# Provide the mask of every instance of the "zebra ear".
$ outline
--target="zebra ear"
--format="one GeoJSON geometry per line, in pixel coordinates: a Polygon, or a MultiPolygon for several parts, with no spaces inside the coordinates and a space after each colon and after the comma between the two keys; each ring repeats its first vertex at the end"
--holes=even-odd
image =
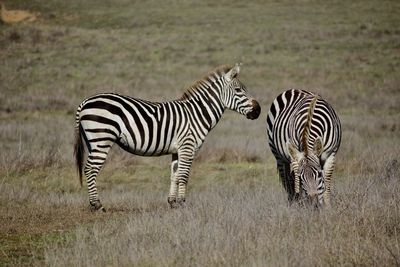
{"type": "Polygon", "coordinates": [[[291,156],[291,161],[295,161],[297,162],[303,157],[303,153],[298,150],[297,149],[289,140],[287,143],[287,147],[289,152],[290,158],[291,156]]]}
{"type": "Polygon", "coordinates": [[[234,67],[229,71],[225,74],[225,78],[228,82],[232,80],[237,77],[238,73],[239,75],[241,63],[236,63],[234,67]]]}
{"type": "Polygon", "coordinates": [[[317,137],[315,141],[313,149],[315,154],[319,157],[320,157],[323,151],[323,147],[322,140],[320,137],[317,137]]]}

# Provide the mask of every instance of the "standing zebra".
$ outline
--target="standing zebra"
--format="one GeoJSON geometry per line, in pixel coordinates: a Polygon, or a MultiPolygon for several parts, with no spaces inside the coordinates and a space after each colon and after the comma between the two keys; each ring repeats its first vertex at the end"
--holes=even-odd
{"type": "Polygon", "coordinates": [[[225,109],[230,109],[238,112],[253,120],[258,118],[261,110],[259,104],[247,92],[245,87],[237,77],[241,67],[237,63],[234,67],[226,66],[219,67],[189,87],[180,99],[172,101],[158,103],[133,98],[112,93],[95,95],[85,100],[79,105],[76,115],[76,142],[74,151],[81,184],[84,158],[84,141],[87,147],[88,155],[84,170],[87,180],[89,199],[92,211],[99,210],[105,211],[98,197],[96,185],[96,178],[105,161],[110,148],[116,143],[125,150],[136,155],[147,156],[156,156],[172,154],[171,173],[171,181],[168,202],[172,207],[185,201],[186,188],[191,167],[195,154],[199,150],[207,135],[216,125],[220,119],[225,109]]]}
{"type": "Polygon", "coordinates": [[[333,109],[326,101],[316,94],[303,90],[288,90],[279,95],[273,102],[269,110],[267,120],[267,130],[270,148],[276,159],[280,178],[283,185],[288,194],[289,202],[300,196],[309,199],[313,204],[320,205],[324,204],[330,206],[330,197],[331,177],[333,172],[335,161],[335,156],[339,148],[341,140],[341,125],[338,117],[333,109]]]}

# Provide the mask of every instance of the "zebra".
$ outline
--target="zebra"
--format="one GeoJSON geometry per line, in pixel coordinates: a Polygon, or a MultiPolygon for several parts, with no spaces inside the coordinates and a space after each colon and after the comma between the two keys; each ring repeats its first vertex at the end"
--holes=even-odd
{"type": "Polygon", "coordinates": [[[74,152],[76,164],[81,185],[82,185],[82,170],[87,180],[90,207],[92,211],[105,210],[99,199],[96,184],[96,178],[104,163],[111,147],[116,143],[123,149],[133,154],[143,156],[158,156],[172,154],[170,185],[169,195],[167,201],[171,207],[177,207],[184,204],[190,169],[195,155],[202,145],[207,135],[216,125],[226,109],[233,110],[243,115],[248,119],[254,120],[258,118],[261,111],[260,105],[247,91],[246,86],[237,78],[242,64],[237,63],[233,66],[224,65],[217,68],[196,82],[184,91],[182,97],[176,100],[163,102],[152,102],[114,93],[104,93],[95,95],[84,100],[77,108],[74,152]],[[85,146],[87,151],[87,159],[84,166],[85,146]]]}
{"type": "Polygon", "coordinates": [[[318,95],[308,91],[292,89],[281,93],[273,102],[268,112],[267,121],[267,128],[268,142],[271,150],[276,159],[277,167],[281,181],[288,194],[289,203],[298,198],[306,199],[315,206],[330,206],[331,180],[335,164],[335,158],[341,142],[341,123],[332,106],[318,95]]]}

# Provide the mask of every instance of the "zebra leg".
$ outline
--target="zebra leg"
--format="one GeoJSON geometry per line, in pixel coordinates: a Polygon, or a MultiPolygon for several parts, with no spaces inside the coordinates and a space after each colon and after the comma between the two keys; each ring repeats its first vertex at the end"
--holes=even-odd
{"type": "Polygon", "coordinates": [[[171,181],[170,188],[170,192],[168,198],[168,202],[171,208],[175,208],[176,206],[176,200],[178,185],[178,181],[176,173],[178,168],[178,156],[177,154],[173,154],[172,156],[171,169],[171,178],[170,176],[171,181]]]}
{"type": "Polygon", "coordinates": [[[88,188],[89,198],[90,207],[91,211],[96,211],[100,210],[104,212],[106,211],[99,200],[98,195],[96,184],[96,179],[98,174],[105,162],[108,152],[112,145],[111,141],[106,143],[96,144],[95,148],[90,151],[88,155],[87,161],[85,165],[84,172],[87,179],[87,184],[88,188]]]}
{"type": "Polygon", "coordinates": [[[277,160],[277,166],[282,184],[284,187],[288,195],[288,200],[290,203],[297,198],[296,197],[294,190],[294,175],[291,174],[290,169],[290,164],[285,161],[277,160]]]}
{"type": "Polygon", "coordinates": [[[184,205],[185,201],[186,190],[190,171],[194,156],[194,152],[192,148],[194,146],[191,146],[178,152],[178,166],[176,174],[176,178],[178,182],[178,195],[176,201],[180,206],[184,205]]]}
{"type": "Polygon", "coordinates": [[[331,154],[327,159],[323,167],[325,182],[324,202],[327,207],[331,206],[330,205],[331,185],[331,179],[333,172],[335,164],[335,154],[331,154]]]}

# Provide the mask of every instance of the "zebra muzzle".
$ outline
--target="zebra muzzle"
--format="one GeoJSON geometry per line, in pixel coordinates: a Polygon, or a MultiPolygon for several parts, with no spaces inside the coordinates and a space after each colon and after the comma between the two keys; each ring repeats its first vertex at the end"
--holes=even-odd
{"type": "Polygon", "coordinates": [[[246,118],[249,119],[253,120],[258,118],[261,112],[261,108],[259,104],[256,100],[251,100],[252,110],[246,114],[246,118]]]}

